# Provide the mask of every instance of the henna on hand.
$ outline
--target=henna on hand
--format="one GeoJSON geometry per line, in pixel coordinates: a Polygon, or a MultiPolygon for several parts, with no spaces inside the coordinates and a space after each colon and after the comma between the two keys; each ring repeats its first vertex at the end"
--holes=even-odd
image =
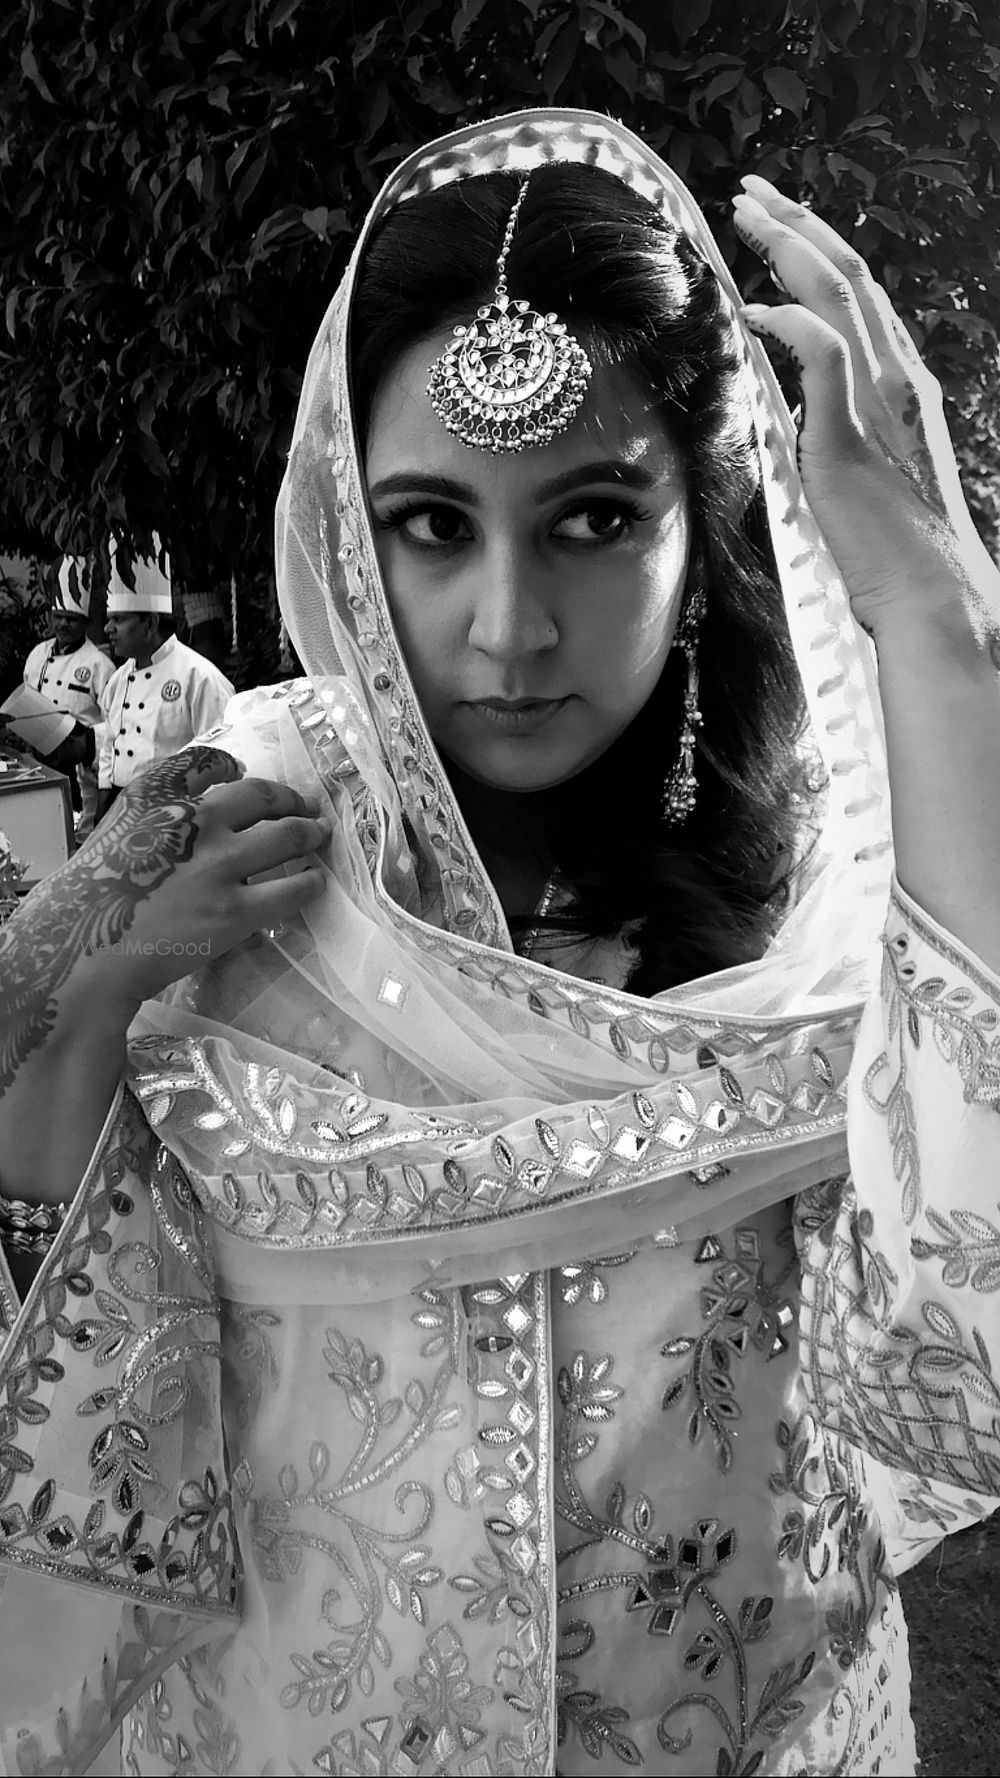
{"type": "Polygon", "coordinates": [[[928,439],[919,394],[911,382],[905,385],[905,398],[899,421],[911,438],[905,451],[896,450],[877,425],[874,430],[880,446],[889,460],[904,474],[916,492],[939,519],[947,521],[948,513],[932,451],[928,439]]]}
{"type": "Polygon", "coordinates": [[[238,779],[243,769],[232,756],[216,748],[195,745],[153,767],[128,786],[98,828],[74,857],[33,890],[23,906],[0,931],[0,1095],[10,1087],[23,1060],[49,1037],[57,1019],[57,995],[80,957],[118,943],[132,926],[139,906],[191,855],[199,829],[197,798],[210,784],[238,779]]]}

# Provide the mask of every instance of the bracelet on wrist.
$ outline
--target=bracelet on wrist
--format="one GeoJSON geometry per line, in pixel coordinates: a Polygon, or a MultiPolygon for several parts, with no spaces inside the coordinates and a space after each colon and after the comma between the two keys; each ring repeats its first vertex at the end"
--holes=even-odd
{"type": "Polygon", "coordinates": [[[45,1255],[56,1239],[67,1213],[67,1205],[31,1204],[25,1201],[0,1197],[0,1242],[14,1251],[45,1255]]]}

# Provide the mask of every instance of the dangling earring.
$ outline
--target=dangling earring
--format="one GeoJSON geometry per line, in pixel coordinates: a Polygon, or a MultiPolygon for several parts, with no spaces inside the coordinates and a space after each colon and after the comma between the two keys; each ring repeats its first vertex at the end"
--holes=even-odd
{"type": "Polygon", "coordinates": [[[693,813],[696,803],[697,785],[694,770],[694,758],[697,731],[704,721],[699,706],[699,678],[697,654],[701,623],[705,614],[706,602],[704,588],[698,584],[690,597],[678,624],[673,643],[685,652],[687,667],[687,680],[683,703],[683,717],[678,758],[668,773],[663,787],[662,814],[666,826],[679,826],[693,813]]]}

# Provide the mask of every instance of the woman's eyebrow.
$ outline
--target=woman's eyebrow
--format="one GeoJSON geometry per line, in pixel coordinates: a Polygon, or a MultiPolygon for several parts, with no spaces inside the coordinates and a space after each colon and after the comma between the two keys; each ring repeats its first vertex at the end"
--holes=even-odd
{"type": "Polygon", "coordinates": [[[644,492],[649,492],[663,481],[663,476],[630,461],[602,458],[570,468],[538,487],[533,493],[536,504],[543,504],[550,500],[597,482],[606,482],[644,492]]]}
{"type": "MultiPolygon", "coordinates": [[[[628,461],[603,458],[572,467],[539,486],[533,493],[534,502],[540,505],[585,486],[606,482],[648,493],[664,479],[662,475],[628,461]]],[[[401,470],[387,475],[369,487],[369,499],[374,500],[394,494],[419,494],[458,501],[473,506],[480,504],[480,495],[473,486],[451,477],[414,468],[401,470]]]]}
{"type": "Polygon", "coordinates": [[[369,499],[374,500],[391,494],[421,494],[460,501],[470,505],[478,504],[479,496],[472,486],[447,476],[414,469],[397,471],[384,477],[369,487],[368,492],[369,499]]]}

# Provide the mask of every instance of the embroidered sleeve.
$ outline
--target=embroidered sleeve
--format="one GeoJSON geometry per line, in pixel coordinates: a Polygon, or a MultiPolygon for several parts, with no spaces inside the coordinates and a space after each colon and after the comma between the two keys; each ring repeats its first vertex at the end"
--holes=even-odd
{"type": "Polygon", "coordinates": [[[0,1643],[0,1771],[73,1773],[87,1768],[122,1715],[166,1666],[234,1616],[236,1572],[221,1423],[218,1307],[197,1208],[184,1173],[155,1140],[131,1096],[126,1092],[0,1355],[0,1584],[4,1630],[0,1643]]]}
{"type": "Polygon", "coordinates": [[[852,1175],[825,1204],[803,1193],[797,1217],[803,1268],[803,1366],[820,1417],[894,1472],[897,1497],[916,1535],[921,1522],[942,1532],[991,1508],[1000,1488],[1000,982],[896,888],[884,937],[882,992],[863,1016],[848,1087],[848,1133],[852,1175]]]}

